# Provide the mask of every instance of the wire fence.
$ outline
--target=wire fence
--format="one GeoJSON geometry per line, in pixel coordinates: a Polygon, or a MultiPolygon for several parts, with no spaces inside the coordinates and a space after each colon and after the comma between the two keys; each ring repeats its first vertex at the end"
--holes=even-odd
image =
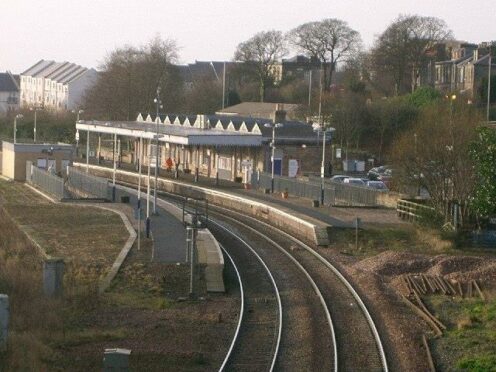
{"type": "MultiPolygon", "coordinates": [[[[372,207],[381,205],[379,199],[380,196],[388,192],[384,190],[378,190],[362,186],[341,183],[333,181],[327,180],[322,181],[316,178],[304,180],[280,176],[274,176],[274,192],[286,192],[291,195],[307,198],[314,200],[321,200],[323,195],[323,201],[325,205],[340,206],[365,206],[372,207]]],[[[272,189],[272,178],[270,174],[259,172],[254,172],[252,179],[252,184],[255,188],[264,189],[272,189]]]]}
{"type": "Polygon", "coordinates": [[[45,192],[50,194],[60,200],[66,199],[70,198],[70,194],[67,190],[64,184],[64,180],[57,176],[35,166],[33,166],[32,162],[28,161],[26,164],[26,181],[29,183],[34,185],[39,188],[45,192]]]}
{"type": "Polygon", "coordinates": [[[67,186],[74,190],[78,191],[78,194],[89,198],[93,198],[109,200],[111,199],[111,190],[108,184],[108,180],[107,179],[91,175],[85,172],[81,171],[74,167],[69,166],[67,169],[67,186]]]}

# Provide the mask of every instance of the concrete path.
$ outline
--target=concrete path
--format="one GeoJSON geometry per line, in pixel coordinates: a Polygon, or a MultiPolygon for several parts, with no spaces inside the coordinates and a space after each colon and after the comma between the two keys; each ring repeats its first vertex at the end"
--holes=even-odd
{"type": "MultiPolygon", "coordinates": [[[[158,206],[157,210],[159,214],[156,216],[151,215],[151,229],[153,240],[153,249],[152,258],[153,262],[168,263],[186,262],[186,232],[185,228],[180,220],[166,210],[158,206]]],[[[121,196],[129,196],[131,205],[135,210],[137,206],[137,192],[121,186],[117,186],[116,193],[116,202],[121,202],[121,196]]],[[[146,193],[142,193],[141,201],[143,220],[143,235],[144,233],[144,226],[146,215],[146,193]]],[[[150,213],[153,213],[153,197],[151,197],[150,204],[150,213]]]]}

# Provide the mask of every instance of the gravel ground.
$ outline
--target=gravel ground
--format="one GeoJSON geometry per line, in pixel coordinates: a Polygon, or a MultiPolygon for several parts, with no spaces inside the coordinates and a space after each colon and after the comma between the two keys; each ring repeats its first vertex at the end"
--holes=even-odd
{"type": "Polygon", "coordinates": [[[391,370],[406,371],[428,370],[426,354],[422,346],[421,335],[430,331],[430,327],[406,306],[399,295],[404,288],[400,275],[405,274],[424,273],[430,275],[441,275],[447,278],[462,281],[476,279],[480,281],[484,290],[491,292],[496,286],[496,258],[467,256],[450,256],[446,255],[432,256],[400,252],[386,251],[373,257],[359,260],[336,253],[329,249],[320,248],[320,252],[332,261],[338,263],[347,275],[351,282],[357,285],[359,292],[363,294],[376,322],[388,352],[388,360],[391,370]]]}

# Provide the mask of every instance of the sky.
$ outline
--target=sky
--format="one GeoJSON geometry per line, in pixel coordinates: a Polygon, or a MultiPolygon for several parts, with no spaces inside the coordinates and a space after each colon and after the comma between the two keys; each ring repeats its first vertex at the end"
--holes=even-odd
{"type": "Polygon", "coordinates": [[[303,23],[330,18],[336,18],[346,21],[350,27],[360,32],[365,47],[370,47],[376,38],[400,14],[415,14],[438,17],[445,20],[457,39],[473,42],[496,40],[496,0],[480,0],[476,2],[464,0],[263,0],[80,0],[0,0],[0,71],[8,70],[19,74],[41,59],[73,62],[84,66],[97,68],[111,51],[126,44],[138,46],[146,43],[158,34],[163,38],[175,40],[179,47],[179,63],[188,63],[197,60],[230,60],[238,44],[260,31],[276,29],[285,32],[303,23]]]}

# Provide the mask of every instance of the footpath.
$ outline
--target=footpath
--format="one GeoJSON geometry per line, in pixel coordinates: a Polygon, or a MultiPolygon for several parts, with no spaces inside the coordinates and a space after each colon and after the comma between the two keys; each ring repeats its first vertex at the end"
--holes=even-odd
{"type": "MultiPolygon", "coordinates": [[[[186,261],[186,233],[184,225],[177,218],[164,208],[157,204],[157,215],[153,215],[153,195],[150,201],[151,234],[153,239],[152,261],[160,263],[177,263],[186,261]]],[[[129,203],[135,211],[137,207],[137,191],[121,186],[116,187],[116,202],[121,201],[121,197],[129,197],[129,203]]],[[[142,232],[144,230],[146,215],[146,193],[142,192],[141,196],[142,224],[142,232]]]]}

